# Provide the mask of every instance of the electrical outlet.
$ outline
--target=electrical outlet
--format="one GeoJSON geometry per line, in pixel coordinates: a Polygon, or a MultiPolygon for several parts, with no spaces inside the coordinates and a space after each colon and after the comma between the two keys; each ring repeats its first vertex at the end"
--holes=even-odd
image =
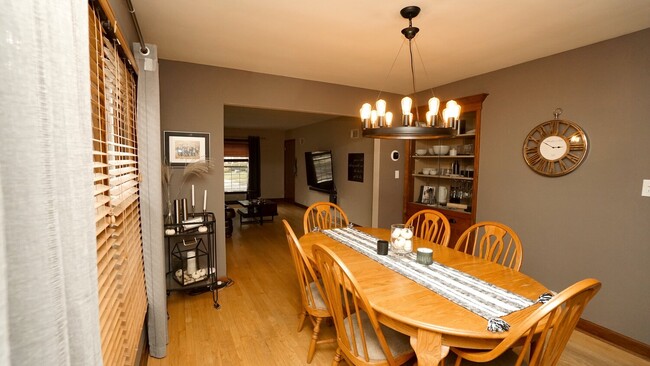
{"type": "Polygon", "coordinates": [[[650,197],[650,179],[644,179],[643,182],[641,195],[645,197],[650,197]]]}

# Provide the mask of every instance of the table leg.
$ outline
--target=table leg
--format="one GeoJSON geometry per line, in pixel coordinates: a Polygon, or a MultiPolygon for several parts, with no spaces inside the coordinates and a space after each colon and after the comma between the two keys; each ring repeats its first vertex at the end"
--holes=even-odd
{"type": "Polygon", "coordinates": [[[440,333],[431,332],[423,329],[418,329],[417,337],[411,337],[410,341],[411,345],[415,351],[417,358],[417,362],[418,366],[438,366],[440,361],[445,357],[446,357],[449,351],[449,346],[442,346],[442,337],[440,333]]]}

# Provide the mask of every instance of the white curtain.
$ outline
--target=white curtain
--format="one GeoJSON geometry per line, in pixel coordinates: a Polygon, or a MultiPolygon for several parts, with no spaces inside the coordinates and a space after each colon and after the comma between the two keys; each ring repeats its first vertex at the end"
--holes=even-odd
{"type": "Polygon", "coordinates": [[[0,365],[102,365],[98,314],[95,229],[94,222],[90,99],[87,1],[0,0],[0,280],[0,365]]]}
{"type": "Polygon", "coordinates": [[[147,330],[151,357],[161,358],[166,356],[166,348],[168,340],[167,323],[167,309],[165,255],[165,248],[163,234],[163,213],[161,169],[162,165],[161,156],[160,112],[159,82],[157,48],[153,45],[147,45],[149,53],[144,56],[140,51],[140,43],[135,43],[132,48],[139,69],[138,86],[138,102],[137,121],[139,161],[140,172],[143,178],[140,187],[143,251],[148,304],[147,330]]]}

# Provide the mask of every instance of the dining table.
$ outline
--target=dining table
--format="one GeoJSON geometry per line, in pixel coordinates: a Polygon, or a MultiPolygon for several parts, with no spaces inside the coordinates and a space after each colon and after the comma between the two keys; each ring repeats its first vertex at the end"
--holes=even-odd
{"type": "MultiPolygon", "coordinates": [[[[410,336],[410,342],[416,354],[419,365],[438,365],[440,360],[446,356],[450,347],[478,349],[490,349],[497,345],[509,333],[488,331],[486,319],[438,294],[430,289],[412,280],[368,256],[334,239],[320,231],[306,233],[298,240],[309,258],[313,261],[312,247],[318,244],[329,248],[336,254],[355,277],[376,313],[379,321],[389,327],[410,336]]],[[[522,321],[540,305],[536,302],[540,295],[550,291],[542,284],[525,274],[493,262],[418,238],[413,237],[413,251],[420,247],[433,248],[433,261],[454,269],[531,300],[533,305],[501,317],[511,326],[515,326],[522,321]]],[[[391,233],[388,229],[379,228],[357,227],[356,229],[378,239],[389,240],[391,233]]]]}

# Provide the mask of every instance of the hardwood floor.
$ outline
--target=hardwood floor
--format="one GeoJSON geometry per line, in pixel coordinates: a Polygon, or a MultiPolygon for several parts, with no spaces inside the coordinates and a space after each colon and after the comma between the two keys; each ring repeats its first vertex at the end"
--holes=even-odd
{"type": "MultiPolygon", "coordinates": [[[[169,341],[166,358],[161,359],[148,357],[148,366],[179,365],[187,366],[212,365],[236,366],[283,365],[305,365],[311,334],[311,324],[307,322],[301,333],[297,332],[300,303],[295,273],[281,223],[283,218],[289,222],[299,238],[302,234],[302,216],[305,209],[287,204],[278,204],[278,215],[272,223],[239,225],[238,218],[234,220],[234,230],[232,238],[227,239],[227,257],[228,275],[235,283],[219,291],[220,310],[213,309],[211,293],[192,296],[181,293],[173,293],[168,297],[169,327],[169,341]]],[[[559,366],[609,366],[613,365],[630,366],[650,366],[650,362],[581,332],[575,331],[560,361],[559,366]]],[[[336,348],[334,343],[318,345],[312,365],[330,365],[336,348]]],[[[322,326],[322,337],[333,336],[333,326],[322,326]]]]}

